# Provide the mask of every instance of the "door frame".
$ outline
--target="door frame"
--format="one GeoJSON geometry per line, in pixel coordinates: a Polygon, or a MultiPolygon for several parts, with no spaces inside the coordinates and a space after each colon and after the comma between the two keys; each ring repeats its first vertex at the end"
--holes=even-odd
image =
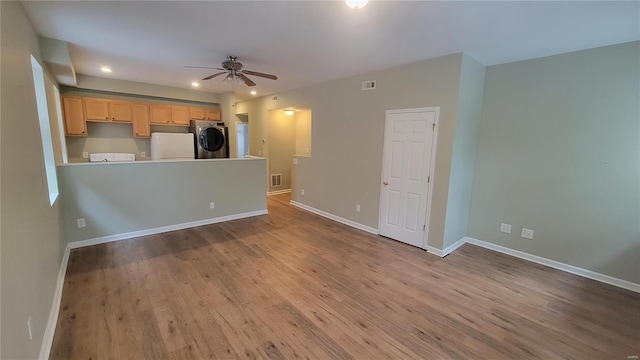
{"type": "Polygon", "coordinates": [[[425,216],[425,230],[423,234],[422,244],[421,248],[427,249],[428,245],[428,236],[430,225],[430,219],[432,203],[433,191],[435,176],[435,164],[439,122],[440,106],[413,108],[388,110],[385,113],[385,122],[383,138],[383,155],[381,167],[380,180],[379,202],[378,235],[380,235],[380,228],[383,220],[382,215],[383,183],[384,167],[387,160],[385,154],[386,138],[389,125],[389,116],[393,114],[424,112],[435,112],[435,117],[432,138],[432,144],[429,168],[429,177],[427,193],[427,200],[425,216]]]}

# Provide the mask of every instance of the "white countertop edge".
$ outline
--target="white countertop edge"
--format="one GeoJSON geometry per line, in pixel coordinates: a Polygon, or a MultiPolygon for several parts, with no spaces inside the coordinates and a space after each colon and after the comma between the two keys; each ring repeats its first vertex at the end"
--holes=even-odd
{"type": "Polygon", "coordinates": [[[267,160],[263,157],[252,157],[250,158],[229,158],[207,159],[180,159],[158,160],[140,160],[134,161],[112,162],[89,162],[67,163],[60,163],[55,166],[82,166],[105,165],[130,164],[155,164],[178,163],[183,163],[187,162],[190,163],[197,162],[201,163],[208,162],[231,161],[244,161],[267,160]]]}

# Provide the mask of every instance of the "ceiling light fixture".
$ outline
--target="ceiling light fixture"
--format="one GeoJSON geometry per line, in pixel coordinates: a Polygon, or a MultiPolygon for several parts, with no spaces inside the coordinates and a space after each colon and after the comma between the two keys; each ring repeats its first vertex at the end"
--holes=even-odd
{"type": "Polygon", "coordinates": [[[292,116],[293,115],[295,111],[293,110],[284,110],[284,113],[289,116],[292,116]]]}
{"type": "Polygon", "coordinates": [[[368,0],[345,0],[345,2],[350,8],[355,9],[359,9],[364,7],[368,2],[368,0]]]}
{"type": "Polygon", "coordinates": [[[197,82],[193,82],[190,84],[194,87],[199,87],[199,83],[197,82]]]}
{"type": "Polygon", "coordinates": [[[249,93],[251,93],[251,95],[256,95],[257,93],[257,91],[253,90],[249,93]]]}
{"type": "Polygon", "coordinates": [[[101,71],[102,71],[106,73],[110,73],[112,72],[111,68],[107,67],[108,66],[103,66],[102,68],[101,66],[101,71]]]}

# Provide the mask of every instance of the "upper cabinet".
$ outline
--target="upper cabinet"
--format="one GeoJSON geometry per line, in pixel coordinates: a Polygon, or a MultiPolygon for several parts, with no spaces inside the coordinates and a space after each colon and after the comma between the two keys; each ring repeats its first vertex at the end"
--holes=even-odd
{"type": "Polygon", "coordinates": [[[221,121],[221,111],[218,109],[206,109],[206,114],[207,120],[221,121]]]}
{"type": "Polygon", "coordinates": [[[171,109],[171,121],[173,125],[188,126],[190,123],[190,112],[188,107],[172,106],[171,109]]]}
{"type": "Polygon", "coordinates": [[[131,103],[131,110],[133,126],[133,133],[134,137],[147,138],[151,136],[150,130],[150,126],[149,105],[144,104],[131,103]]]}
{"type": "Polygon", "coordinates": [[[150,124],[160,124],[167,125],[171,124],[171,107],[164,105],[149,105],[150,117],[150,124]]]}
{"type": "Polygon", "coordinates": [[[208,109],[200,108],[189,108],[190,114],[190,119],[200,120],[204,120],[206,117],[206,110],[208,109]]]}
{"type": "Polygon", "coordinates": [[[213,109],[183,106],[176,106],[160,104],[148,104],[124,101],[71,96],[62,96],[64,105],[65,125],[65,132],[67,136],[87,136],[86,122],[112,122],[133,123],[133,137],[150,137],[150,125],[161,125],[190,126],[190,119],[220,121],[221,114],[219,109],[213,109]]]}
{"type": "Polygon", "coordinates": [[[86,118],[87,121],[106,121],[131,122],[131,109],[130,102],[99,99],[89,98],[84,98],[84,103],[86,118]]]}
{"type": "Polygon", "coordinates": [[[65,134],[68,136],[87,136],[83,103],[83,99],[76,97],[64,97],[63,102],[65,118],[65,134]]]}
{"type": "Polygon", "coordinates": [[[197,108],[189,108],[190,112],[190,119],[202,120],[221,121],[221,113],[219,109],[197,108]]]}

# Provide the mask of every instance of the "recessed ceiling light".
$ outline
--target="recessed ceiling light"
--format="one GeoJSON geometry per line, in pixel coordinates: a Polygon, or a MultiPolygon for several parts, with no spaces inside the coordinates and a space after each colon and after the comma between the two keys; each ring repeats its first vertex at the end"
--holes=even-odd
{"type": "Polygon", "coordinates": [[[257,91],[253,90],[249,93],[251,93],[251,95],[256,95],[257,93],[257,91]]]}
{"type": "Polygon", "coordinates": [[[190,84],[194,87],[199,87],[199,83],[197,82],[193,82],[190,84]]]}
{"type": "Polygon", "coordinates": [[[368,2],[368,0],[345,0],[345,2],[350,8],[355,9],[359,9],[364,7],[368,2]]]}
{"type": "Polygon", "coordinates": [[[102,68],[101,66],[101,71],[102,71],[106,73],[110,73],[112,72],[111,68],[107,67],[108,66],[103,66],[102,68]]]}
{"type": "Polygon", "coordinates": [[[295,111],[293,110],[284,110],[284,113],[289,116],[292,116],[293,115],[295,111]]]}

